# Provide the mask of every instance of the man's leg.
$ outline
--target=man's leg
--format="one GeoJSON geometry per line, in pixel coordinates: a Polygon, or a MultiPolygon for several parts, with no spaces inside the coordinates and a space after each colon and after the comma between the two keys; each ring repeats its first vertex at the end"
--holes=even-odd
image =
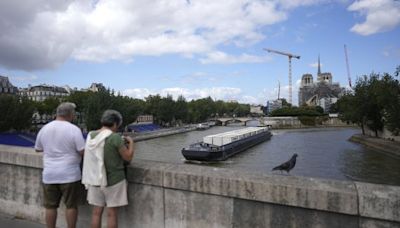
{"type": "Polygon", "coordinates": [[[76,226],[78,214],[78,206],[80,203],[81,196],[82,192],[80,190],[80,181],[77,181],[77,182],[62,184],[60,186],[64,199],[64,203],[66,206],[66,220],[68,227],[69,228],[75,228],[76,226]]]}
{"type": "Polygon", "coordinates": [[[66,219],[68,227],[69,228],[75,228],[76,226],[77,221],[78,209],[76,208],[67,208],[66,211],[66,219]]]}
{"type": "Polygon", "coordinates": [[[101,227],[102,215],[103,211],[103,207],[93,206],[92,213],[91,224],[91,228],[99,228],[101,227]]]}
{"type": "Polygon", "coordinates": [[[54,228],[56,227],[57,213],[57,209],[46,209],[45,213],[45,217],[46,223],[47,228],[54,228]]]}
{"type": "Polygon", "coordinates": [[[57,209],[59,205],[59,203],[61,199],[61,192],[58,184],[43,184],[44,203],[45,211],[45,217],[47,228],[54,228],[56,227],[57,215],[57,209]]]}
{"type": "Polygon", "coordinates": [[[107,227],[110,228],[117,228],[118,226],[118,207],[110,207],[108,208],[107,209],[107,227]]]}

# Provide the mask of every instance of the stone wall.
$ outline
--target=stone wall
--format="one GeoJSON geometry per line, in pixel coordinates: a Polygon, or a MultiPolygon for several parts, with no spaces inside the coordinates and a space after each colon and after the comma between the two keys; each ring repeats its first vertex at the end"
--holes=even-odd
{"type": "MultiPolygon", "coordinates": [[[[120,209],[119,216],[120,227],[169,227],[173,228],[186,227],[219,227],[352,227],[400,227],[400,187],[345,181],[339,181],[302,177],[250,173],[226,169],[183,164],[173,164],[138,160],[133,162],[128,170],[129,192],[129,206],[120,209]]],[[[0,212],[31,220],[43,222],[42,196],[40,180],[42,163],[40,154],[35,154],[32,149],[0,146],[0,212]]],[[[90,207],[84,206],[80,208],[78,227],[88,227],[90,215],[90,207]]],[[[66,226],[61,212],[58,223],[62,227],[66,226]]]]}
{"type": "MultiPolygon", "coordinates": [[[[378,131],[378,137],[380,138],[392,140],[398,142],[400,142],[400,135],[397,136],[395,135],[386,128],[385,127],[382,131],[378,131]]],[[[369,136],[375,137],[375,132],[371,130],[367,127],[365,127],[365,134],[369,136]]]]}
{"type": "Polygon", "coordinates": [[[309,126],[302,124],[298,117],[265,117],[260,121],[265,124],[263,125],[269,126],[273,129],[292,128],[299,128],[320,127],[353,127],[356,125],[350,124],[349,124],[340,120],[339,118],[335,117],[330,117],[320,125],[318,124],[314,126],[309,126]]]}

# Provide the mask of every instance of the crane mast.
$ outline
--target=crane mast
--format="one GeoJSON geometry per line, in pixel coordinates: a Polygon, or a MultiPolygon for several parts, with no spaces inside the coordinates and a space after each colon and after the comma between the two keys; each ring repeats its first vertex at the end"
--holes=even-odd
{"type": "Polygon", "coordinates": [[[350,72],[349,63],[348,59],[347,48],[345,44],[344,47],[345,55],[346,65],[348,78],[348,82],[351,89],[352,87],[350,72]]]}
{"type": "Polygon", "coordinates": [[[264,48],[264,50],[270,52],[282,55],[287,56],[289,61],[289,103],[292,104],[292,69],[291,64],[292,58],[295,58],[300,59],[300,56],[285,52],[275,50],[271,49],[264,48]]]}

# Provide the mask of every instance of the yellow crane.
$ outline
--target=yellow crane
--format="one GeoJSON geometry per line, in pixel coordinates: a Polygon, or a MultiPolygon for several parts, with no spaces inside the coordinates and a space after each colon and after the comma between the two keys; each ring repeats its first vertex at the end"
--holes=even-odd
{"type": "Polygon", "coordinates": [[[291,105],[292,103],[292,82],[291,63],[291,59],[294,58],[300,59],[300,56],[285,52],[275,50],[266,48],[264,48],[264,50],[270,52],[282,55],[288,56],[289,62],[289,101],[288,101],[291,105]]]}

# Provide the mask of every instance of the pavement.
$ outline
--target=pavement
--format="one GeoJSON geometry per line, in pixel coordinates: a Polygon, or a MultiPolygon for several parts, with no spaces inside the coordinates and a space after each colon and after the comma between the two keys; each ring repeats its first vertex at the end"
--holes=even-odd
{"type": "Polygon", "coordinates": [[[15,217],[9,215],[3,214],[0,213],[0,228],[43,228],[46,226],[44,225],[36,222],[26,221],[28,220],[19,219],[15,217]]]}

